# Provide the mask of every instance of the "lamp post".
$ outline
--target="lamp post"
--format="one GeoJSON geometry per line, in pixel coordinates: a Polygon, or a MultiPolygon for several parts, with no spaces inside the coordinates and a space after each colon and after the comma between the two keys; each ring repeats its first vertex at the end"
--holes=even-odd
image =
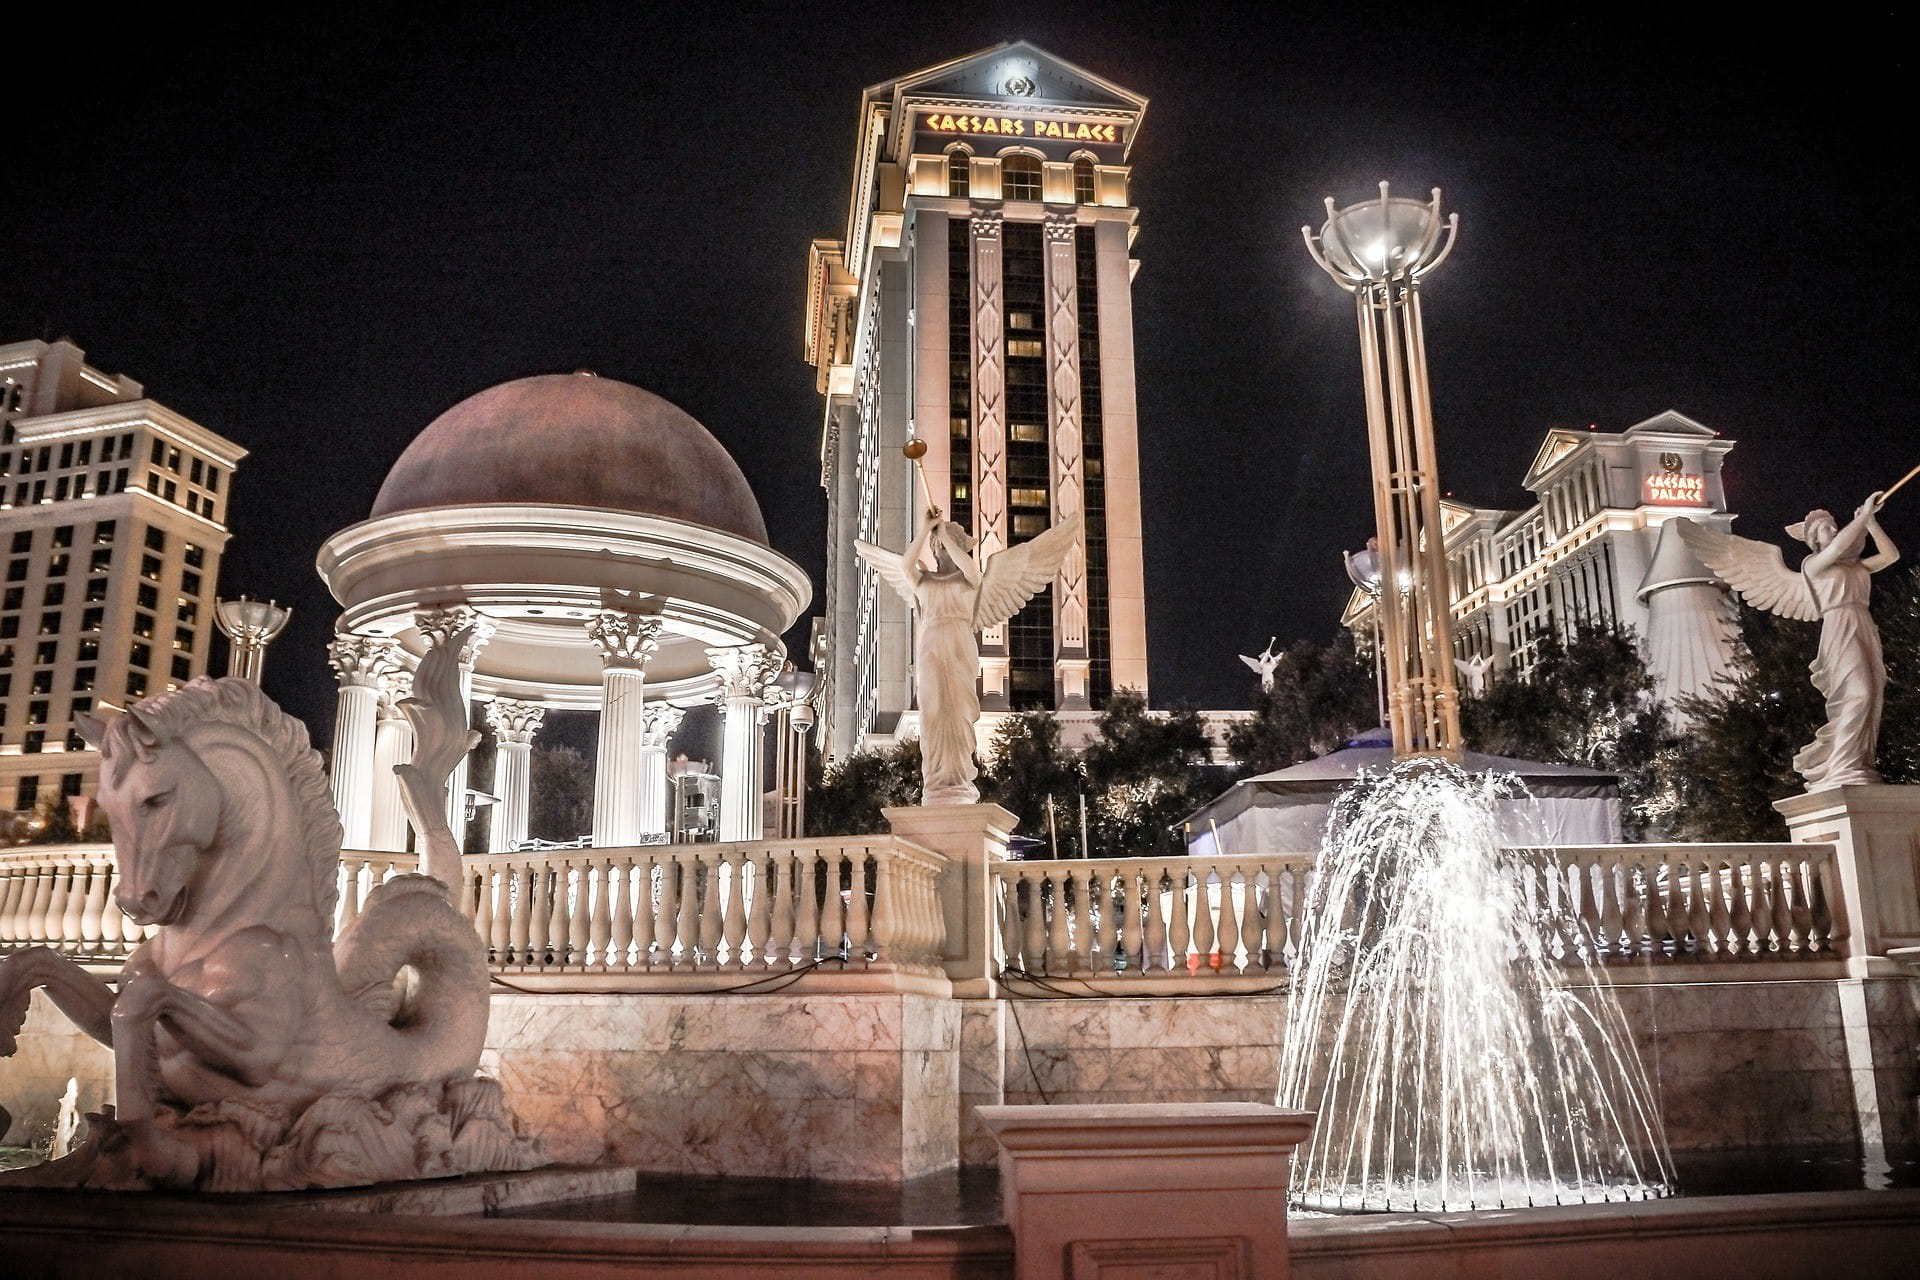
{"type": "Polygon", "coordinates": [[[1438,188],[1428,202],[1390,196],[1388,183],[1380,183],[1380,198],[1337,209],[1332,198],[1326,199],[1327,219],[1319,233],[1302,227],[1308,250],[1318,265],[1355,298],[1359,324],[1377,534],[1378,581],[1404,586],[1380,592],[1376,609],[1381,629],[1387,704],[1396,756],[1460,757],[1461,743],[1450,625],[1450,604],[1435,444],[1418,285],[1451,251],[1457,232],[1457,213],[1442,220],[1438,188]]]}
{"type": "Polygon", "coordinates": [[[238,599],[217,601],[215,611],[216,626],[231,642],[227,675],[260,684],[267,646],[286,627],[292,611],[272,600],[261,602],[242,595],[238,599]]]}
{"type": "Polygon", "coordinates": [[[788,669],[776,678],[768,700],[775,709],[775,769],[777,809],[775,839],[798,839],[804,836],[806,776],[806,735],[816,721],[810,701],[816,678],[813,673],[788,669]]]}

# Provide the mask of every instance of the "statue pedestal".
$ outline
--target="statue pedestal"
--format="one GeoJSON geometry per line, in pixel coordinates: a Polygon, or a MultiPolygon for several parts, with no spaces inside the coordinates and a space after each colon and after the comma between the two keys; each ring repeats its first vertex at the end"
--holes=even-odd
{"type": "Polygon", "coordinates": [[[940,890],[946,937],[943,961],[956,999],[977,999],[995,997],[1001,962],[998,949],[996,887],[991,865],[1007,859],[1008,838],[1017,824],[1015,815],[995,803],[895,807],[882,810],[894,834],[945,855],[951,862],[940,890]]]}
{"type": "Polygon", "coordinates": [[[1920,946],[1920,786],[1851,785],[1818,790],[1778,800],[1774,807],[1785,817],[1795,843],[1833,844],[1840,876],[1847,937],[1847,967],[1851,977],[1898,976],[1902,968],[1888,956],[1889,951],[1920,946]]]}

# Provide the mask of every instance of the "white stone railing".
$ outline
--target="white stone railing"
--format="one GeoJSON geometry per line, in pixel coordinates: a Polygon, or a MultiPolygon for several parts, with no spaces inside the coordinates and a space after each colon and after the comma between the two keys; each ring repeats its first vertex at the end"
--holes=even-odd
{"type": "Polygon", "coordinates": [[[48,946],[87,961],[118,962],[154,931],[131,922],[112,900],[115,872],[111,844],[27,846],[0,851],[0,953],[35,946],[48,946]]]}
{"type": "Polygon", "coordinates": [[[1545,907],[1549,929],[1544,940],[1553,955],[1584,957],[1600,964],[1683,964],[1695,962],[1781,962],[1842,959],[1848,954],[1846,916],[1840,908],[1840,882],[1833,846],[1806,844],[1571,845],[1536,852],[1529,892],[1545,907]]]}
{"type": "MultiPolygon", "coordinates": [[[[896,836],[528,852],[468,858],[460,899],[503,981],[546,989],[707,990],[788,983],[941,990],[943,857],[896,836]]],[[[990,924],[1008,973],[1025,981],[1148,984],[1167,992],[1281,985],[1298,947],[1314,854],[1243,856],[995,863],[990,924]]],[[[1752,975],[1757,965],[1841,960],[1850,956],[1848,915],[1833,847],[1813,844],[1568,846],[1529,854],[1527,893],[1544,906],[1550,954],[1597,963],[1615,981],[1688,981],[1711,974],[1752,975]]],[[[26,846],[0,852],[0,953],[45,944],[89,963],[114,966],[153,931],[133,925],[114,904],[111,845],[26,846]]],[[[343,853],[338,926],[357,918],[373,885],[416,868],[410,854],[343,853]]]]}
{"type": "MultiPolygon", "coordinates": [[[[1037,861],[998,863],[997,925],[1006,969],[1015,981],[1041,987],[1063,980],[1096,980],[1109,992],[1134,982],[1173,990],[1269,987],[1282,982],[1300,944],[1303,911],[1316,855],[1278,853],[1154,859],[1037,861]]],[[[1799,963],[1845,958],[1847,932],[1833,847],[1803,844],[1580,846],[1527,852],[1527,893],[1544,908],[1548,952],[1570,963],[1591,960],[1622,981],[1619,966],[1653,967],[1689,981],[1672,967],[1702,962],[1799,963]]]]}

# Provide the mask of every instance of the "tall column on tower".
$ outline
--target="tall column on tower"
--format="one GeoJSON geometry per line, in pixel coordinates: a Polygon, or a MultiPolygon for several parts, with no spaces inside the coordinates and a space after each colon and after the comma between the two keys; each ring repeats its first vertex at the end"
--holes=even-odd
{"type": "MultiPolygon", "coordinates": [[[[1047,338],[1053,525],[1058,525],[1085,512],[1079,309],[1076,248],[1077,220],[1074,214],[1051,214],[1045,221],[1046,253],[1044,273],[1047,308],[1047,338]]],[[[1089,612],[1086,541],[1084,532],[1066,554],[1054,584],[1055,678],[1060,709],[1087,709],[1090,705],[1089,612]]]]}
{"type": "Polygon", "coordinates": [[[722,679],[723,740],[720,788],[719,840],[726,841],[757,839],[763,835],[761,769],[764,690],[779,671],[780,658],[771,648],[761,645],[709,648],[709,662],[722,679]]]}
{"type": "Polygon", "coordinates": [[[592,834],[595,848],[619,847],[638,843],[644,833],[642,767],[645,733],[645,665],[659,646],[660,620],[626,612],[604,611],[587,622],[587,634],[603,657],[602,704],[599,724],[592,834]]]}
{"type": "Polygon", "coordinates": [[[413,761],[414,733],[411,723],[397,705],[411,694],[412,674],[404,670],[395,670],[387,675],[374,726],[371,830],[369,846],[373,850],[399,852],[406,850],[409,826],[395,767],[413,761]]]}
{"type": "MultiPolygon", "coordinates": [[[[494,623],[465,605],[416,611],[415,624],[433,649],[451,643],[452,638],[464,630],[471,631],[458,657],[464,718],[469,727],[472,721],[472,672],[479,653],[493,633],[494,623]]],[[[466,804],[468,761],[463,758],[448,780],[448,822],[456,843],[464,846],[467,825],[466,804]]]]}
{"type": "Polygon", "coordinates": [[[530,803],[530,762],[532,741],[544,718],[544,708],[536,704],[496,698],[488,707],[488,719],[496,735],[494,785],[498,798],[492,808],[488,847],[490,852],[507,852],[527,839],[530,803]]]}
{"type": "Polygon", "coordinates": [[[656,702],[646,706],[642,745],[640,777],[642,833],[649,836],[667,833],[670,818],[670,803],[667,764],[668,742],[683,718],[683,710],[664,702],[656,702]]]}
{"type": "MultiPolygon", "coordinates": [[[[980,210],[970,218],[971,276],[972,280],[974,456],[972,460],[977,554],[982,563],[1008,546],[1007,461],[1008,426],[1005,391],[1005,313],[1002,270],[1003,216],[999,210],[980,210]]],[[[1009,706],[1010,661],[1007,645],[1007,627],[1003,624],[981,632],[982,708],[1001,711],[1009,706]]],[[[957,473],[962,465],[957,458],[953,464],[957,473]]]]}
{"type": "Polygon", "coordinates": [[[339,682],[332,756],[332,795],[343,826],[342,848],[367,849],[370,841],[374,782],[374,753],[375,723],[384,674],[393,666],[391,642],[375,638],[338,634],[329,647],[329,658],[339,682]]]}

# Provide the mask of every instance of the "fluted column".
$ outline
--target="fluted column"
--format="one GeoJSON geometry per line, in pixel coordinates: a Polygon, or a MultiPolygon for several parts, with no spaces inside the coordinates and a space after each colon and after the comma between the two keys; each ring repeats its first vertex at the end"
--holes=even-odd
{"type": "Polygon", "coordinates": [[[375,724],[383,677],[393,664],[391,643],[381,639],[339,634],[329,646],[329,658],[339,681],[331,776],[333,799],[343,825],[342,848],[365,849],[370,844],[373,795],[375,724]]]}
{"type": "MultiPolygon", "coordinates": [[[[471,629],[471,633],[459,656],[463,710],[467,724],[472,724],[472,670],[477,657],[494,630],[494,624],[471,608],[455,607],[420,610],[415,615],[415,623],[432,647],[440,647],[461,631],[471,629]]],[[[455,841],[464,847],[466,831],[466,806],[468,763],[464,757],[448,780],[448,822],[455,841]]]]}
{"type": "Polygon", "coordinates": [[[670,799],[668,789],[667,757],[669,740],[683,718],[684,710],[663,702],[655,702],[646,706],[640,763],[641,811],[640,824],[643,833],[650,836],[667,832],[670,819],[670,799]]]}
{"type": "Polygon", "coordinates": [[[767,645],[752,645],[708,649],[709,662],[722,679],[721,703],[724,720],[720,786],[719,840],[725,841],[759,839],[763,833],[761,782],[762,728],[765,687],[778,672],[780,659],[767,645]]]}
{"type": "Polygon", "coordinates": [[[402,852],[407,846],[409,828],[398,779],[393,772],[396,766],[412,762],[414,746],[414,731],[411,723],[399,709],[397,704],[411,694],[412,673],[397,669],[386,677],[384,694],[380,700],[374,729],[371,830],[369,848],[381,851],[402,852]]]}
{"type": "Polygon", "coordinates": [[[658,647],[660,620],[630,613],[607,611],[592,618],[586,631],[603,658],[602,699],[595,770],[593,841],[597,849],[637,844],[644,833],[642,769],[645,733],[644,666],[658,647]]]}
{"type": "Polygon", "coordinates": [[[498,798],[492,808],[488,847],[490,852],[510,851],[527,838],[530,801],[530,767],[531,743],[544,718],[544,708],[534,704],[497,698],[488,708],[488,718],[496,736],[494,788],[498,798]]]}

